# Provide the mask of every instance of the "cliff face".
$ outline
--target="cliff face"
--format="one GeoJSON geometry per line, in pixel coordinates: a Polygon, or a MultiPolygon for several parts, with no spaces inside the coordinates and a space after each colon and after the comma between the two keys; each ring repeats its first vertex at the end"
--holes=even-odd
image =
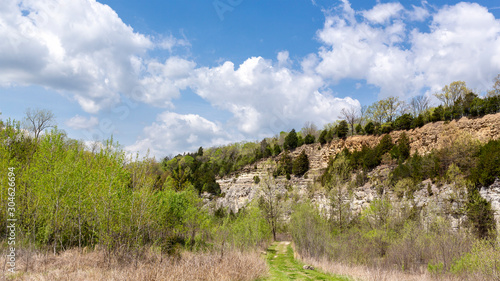
{"type": "MultiPolygon", "coordinates": [[[[421,183],[412,198],[401,198],[389,191],[380,194],[379,187],[390,171],[389,167],[380,166],[369,174],[369,181],[362,186],[356,187],[343,200],[350,203],[352,211],[359,212],[366,208],[374,199],[379,198],[384,194],[390,198],[397,205],[404,201],[414,206],[428,208],[426,212],[443,212],[454,218],[457,224],[465,218],[454,210],[459,210],[465,198],[461,198],[461,192],[452,186],[436,186],[429,181],[425,181],[421,183]]],[[[305,176],[300,178],[292,176],[290,180],[280,177],[276,178],[276,184],[282,193],[296,198],[307,196],[321,208],[328,212],[329,204],[328,194],[323,191],[315,191],[314,181],[319,177],[328,164],[330,158],[346,148],[352,151],[360,149],[364,146],[375,147],[383,136],[353,136],[343,140],[335,140],[328,144],[322,145],[318,144],[304,145],[289,154],[295,159],[304,149],[310,160],[310,170],[305,176]]],[[[463,118],[457,121],[429,123],[421,128],[405,131],[410,141],[411,153],[427,154],[434,149],[445,148],[459,138],[466,136],[483,143],[493,139],[500,139],[500,113],[493,115],[489,115],[476,119],[463,118]]],[[[255,175],[262,179],[267,177],[270,166],[269,159],[265,159],[255,164],[249,165],[240,171],[238,175],[218,180],[223,195],[215,200],[216,207],[224,207],[236,212],[250,202],[259,195],[259,185],[254,182],[255,175]]],[[[493,208],[500,215],[500,183],[497,182],[496,188],[486,188],[481,191],[482,196],[492,202],[493,208]]],[[[389,133],[395,143],[403,131],[396,131],[389,133]]],[[[499,216],[496,221],[500,221],[499,216]]]]}

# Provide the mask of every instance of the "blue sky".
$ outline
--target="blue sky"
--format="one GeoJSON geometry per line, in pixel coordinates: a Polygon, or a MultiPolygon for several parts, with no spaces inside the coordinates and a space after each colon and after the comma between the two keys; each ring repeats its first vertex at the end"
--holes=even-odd
{"type": "Polygon", "coordinates": [[[500,73],[500,4],[496,1],[461,2],[457,1],[293,1],[277,0],[150,1],[31,0],[27,1],[11,1],[0,8],[0,87],[2,119],[22,119],[27,108],[51,109],[57,117],[58,127],[66,131],[70,137],[88,142],[114,137],[130,152],[149,153],[158,158],[169,155],[232,142],[260,140],[294,128],[299,130],[306,121],[312,121],[319,127],[336,120],[342,108],[368,105],[380,98],[397,96],[404,100],[422,94],[430,96],[452,81],[463,80],[480,94],[491,88],[493,78],[500,73]]]}

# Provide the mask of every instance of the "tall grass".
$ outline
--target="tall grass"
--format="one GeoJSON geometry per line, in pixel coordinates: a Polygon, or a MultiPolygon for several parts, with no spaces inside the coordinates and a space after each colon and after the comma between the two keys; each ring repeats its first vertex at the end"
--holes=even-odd
{"type": "MultiPolygon", "coordinates": [[[[105,258],[106,252],[101,250],[84,252],[77,248],[73,248],[62,252],[58,254],[37,252],[32,254],[25,251],[19,251],[17,263],[17,271],[14,275],[3,270],[3,280],[36,280],[43,281],[66,280],[76,281],[91,280],[135,280],[139,281],[160,280],[212,280],[216,281],[223,280],[253,280],[265,277],[268,273],[267,265],[258,252],[243,252],[233,251],[227,252],[221,257],[220,253],[204,253],[182,252],[179,258],[170,258],[154,248],[148,248],[142,254],[138,262],[134,263],[134,258],[126,255],[116,255],[109,264],[105,258]],[[31,257],[30,263],[26,265],[26,257],[29,253],[31,257]]],[[[0,263],[4,265],[5,253],[0,257],[0,263]]]]}

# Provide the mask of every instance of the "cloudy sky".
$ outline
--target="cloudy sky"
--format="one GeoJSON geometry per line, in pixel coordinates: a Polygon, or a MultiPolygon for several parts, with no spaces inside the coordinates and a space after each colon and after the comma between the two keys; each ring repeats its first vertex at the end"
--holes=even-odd
{"type": "Polygon", "coordinates": [[[144,154],[148,149],[156,158],[216,145],[247,140],[252,141],[302,127],[307,120],[320,126],[336,120],[342,107],[368,105],[380,98],[398,96],[405,100],[419,94],[431,94],[453,81],[461,80],[480,93],[490,88],[494,77],[500,73],[500,3],[496,0],[466,2],[435,0],[390,2],[386,1],[266,0],[172,0],[168,1],[80,0],[4,0],[0,6],[0,87],[2,119],[22,119],[27,108],[51,109],[57,117],[58,127],[66,131],[70,137],[86,141],[107,139],[112,135],[127,150],[144,154]]]}

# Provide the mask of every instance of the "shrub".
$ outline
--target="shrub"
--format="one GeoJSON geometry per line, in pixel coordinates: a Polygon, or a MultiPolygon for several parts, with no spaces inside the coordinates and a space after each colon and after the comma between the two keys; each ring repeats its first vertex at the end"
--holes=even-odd
{"type": "Polygon", "coordinates": [[[292,171],[294,175],[300,176],[304,175],[309,169],[309,160],[307,155],[304,150],[303,150],[298,157],[294,160],[293,165],[292,171]]]}
{"type": "Polygon", "coordinates": [[[365,126],[364,130],[366,133],[366,134],[370,135],[374,134],[375,130],[375,126],[373,122],[369,121],[371,122],[368,122],[365,126]]]}
{"type": "Polygon", "coordinates": [[[284,149],[292,150],[296,148],[298,145],[298,137],[296,131],[295,133],[295,129],[292,129],[288,135],[285,138],[283,146],[284,146],[284,149]]]}
{"type": "Polygon", "coordinates": [[[305,137],[304,142],[306,144],[311,144],[315,142],[315,137],[313,135],[309,134],[305,137]]]}

